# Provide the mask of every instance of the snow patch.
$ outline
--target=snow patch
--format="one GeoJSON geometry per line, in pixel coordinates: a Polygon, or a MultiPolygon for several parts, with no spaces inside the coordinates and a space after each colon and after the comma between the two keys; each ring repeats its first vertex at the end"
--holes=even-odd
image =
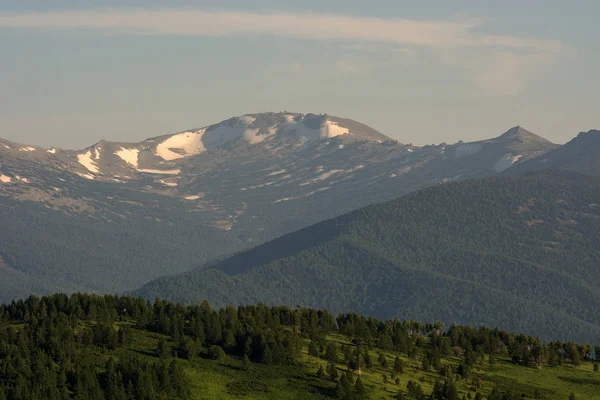
{"type": "Polygon", "coordinates": [[[185,199],[188,200],[196,200],[200,199],[200,196],[194,195],[192,196],[185,196],[185,199]]]}
{"type": "Polygon", "coordinates": [[[23,147],[25,148],[20,148],[19,151],[24,152],[32,152],[36,150],[34,147],[23,147]]]}
{"type": "Polygon", "coordinates": [[[139,149],[129,149],[121,147],[118,151],[114,153],[116,155],[122,159],[124,161],[132,166],[137,169],[138,167],[138,163],[139,149]]]}
{"type": "Polygon", "coordinates": [[[181,172],[180,171],[179,169],[171,170],[164,170],[146,169],[137,169],[137,171],[144,173],[154,174],[173,175],[177,175],[181,172]]]}
{"type": "Polygon", "coordinates": [[[166,186],[173,187],[179,186],[178,185],[177,183],[167,182],[163,180],[159,180],[160,183],[166,186]]]}
{"type": "Polygon", "coordinates": [[[51,154],[55,154],[56,153],[56,149],[53,148],[46,151],[51,154]]]}
{"type": "Polygon", "coordinates": [[[92,155],[91,150],[83,154],[78,154],[77,156],[78,162],[91,172],[95,173],[99,172],[98,168],[95,163],[92,159],[92,155]]]}
{"type": "Polygon", "coordinates": [[[205,134],[205,129],[194,132],[186,132],[174,135],[157,145],[155,154],[165,160],[170,161],[198,154],[205,150],[202,140],[202,136],[205,134]],[[178,152],[172,151],[174,150],[178,150],[178,152]]]}
{"type": "Polygon", "coordinates": [[[239,121],[240,120],[244,123],[248,125],[249,125],[255,122],[256,120],[256,118],[252,116],[248,115],[244,115],[244,116],[239,117],[239,121]]]}
{"type": "Polygon", "coordinates": [[[77,172],[76,174],[80,176],[81,177],[85,178],[86,179],[93,180],[96,178],[93,175],[89,174],[85,174],[77,172]]]}
{"type": "Polygon", "coordinates": [[[326,121],[323,127],[321,128],[322,132],[322,137],[327,137],[329,138],[344,135],[349,134],[349,129],[341,127],[335,122],[331,121],[326,121]]]}
{"type": "Polygon", "coordinates": [[[286,170],[285,169],[281,169],[281,170],[273,172],[267,175],[268,176],[273,176],[282,174],[286,172],[286,170]]]}
{"type": "Polygon", "coordinates": [[[327,120],[318,128],[314,129],[306,126],[303,121],[296,121],[294,115],[285,115],[286,121],[284,124],[283,130],[289,132],[294,132],[297,137],[304,138],[308,141],[313,141],[321,139],[328,138],[349,134],[349,129],[340,126],[335,122],[327,120]]]}
{"type": "Polygon", "coordinates": [[[0,182],[5,183],[10,183],[12,180],[12,178],[3,174],[1,175],[0,176],[0,182]]]}
{"type": "Polygon", "coordinates": [[[468,156],[473,155],[477,153],[482,149],[482,145],[480,144],[463,144],[465,145],[460,145],[456,148],[455,152],[456,158],[460,158],[464,156],[468,156]]]}
{"type": "Polygon", "coordinates": [[[333,175],[338,173],[345,172],[344,170],[343,170],[334,169],[329,171],[322,173],[318,176],[307,181],[299,185],[299,186],[303,186],[308,185],[314,183],[318,181],[326,180],[327,179],[333,175]]]}
{"type": "Polygon", "coordinates": [[[329,187],[324,187],[308,193],[307,193],[303,195],[293,197],[285,198],[280,199],[273,202],[274,204],[279,203],[285,201],[293,200],[308,197],[313,195],[316,193],[328,190],[331,188],[329,187]]]}
{"type": "Polygon", "coordinates": [[[522,156],[523,155],[514,155],[511,153],[506,153],[501,159],[496,162],[493,166],[494,171],[499,172],[501,172],[509,168],[515,164],[522,156]]]}
{"type": "Polygon", "coordinates": [[[251,128],[248,126],[255,122],[256,118],[249,116],[244,116],[236,119],[232,125],[219,125],[207,131],[203,138],[203,143],[206,148],[212,148],[219,147],[227,143],[237,139],[242,138],[246,141],[252,144],[260,143],[276,132],[270,129],[266,134],[259,134],[260,130],[255,128],[251,128]]]}
{"type": "Polygon", "coordinates": [[[10,146],[6,145],[3,146],[7,149],[10,149],[10,146]]]}
{"type": "Polygon", "coordinates": [[[402,175],[408,173],[411,169],[412,171],[412,166],[408,166],[401,168],[393,173],[394,177],[398,175],[402,175]]]}

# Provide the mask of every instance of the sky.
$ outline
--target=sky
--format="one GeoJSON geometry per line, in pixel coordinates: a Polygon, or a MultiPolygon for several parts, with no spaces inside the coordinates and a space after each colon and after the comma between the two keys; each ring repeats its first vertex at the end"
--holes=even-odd
{"type": "Polygon", "coordinates": [[[284,111],[322,113],[358,120],[404,143],[419,145],[478,140],[497,136],[517,124],[556,143],[564,143],[582,131],[600,128],[600,48],[599,1],[595,0],[455,0],[451,1],[351,0],[278,0],[163,1],[149,0],[93,1],[58,0],[0,0],[0,137],[26,144],[81,149],[101,140],[132,141],[209,125],[234,116],[265,111],[284,111]]]}

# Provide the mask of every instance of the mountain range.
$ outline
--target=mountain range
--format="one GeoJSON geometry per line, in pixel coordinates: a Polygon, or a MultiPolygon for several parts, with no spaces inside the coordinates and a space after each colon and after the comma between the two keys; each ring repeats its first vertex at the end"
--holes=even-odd
{"type": "MultiPolygon", "coordinates": [[[[550,168],[568,169],[580,172],[597,171],[598,131],[589,131],[563,146],[556,145],[520,127],[516,127],[495,138],[475,142],[421,146],[404,144],[358,122],[333,116],[283,112],[245,115],[203,128],[152,138],[136,143],[102,141],[83,150],[48,149],[0,140],[0,223],[5,229],[0,230],[0,300],[59,291],[119,292],[133,290],[154,279],[191,270],[199,266],[213,266],[220,261],[282,236],[369,205],[393,200],[423,188],[470,179],[519,174],[550,168]]],[[[159,293],[154,282],[139,293],[159,293]]]]}

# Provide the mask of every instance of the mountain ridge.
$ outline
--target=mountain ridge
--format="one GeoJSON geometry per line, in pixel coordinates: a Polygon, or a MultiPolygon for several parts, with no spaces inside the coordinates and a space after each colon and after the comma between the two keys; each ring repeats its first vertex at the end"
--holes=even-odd
{"type": "Polygon", "coordinates": [[[0,254],[12,270],[10,288],[0,283],[7,300],[33,292],[41,294],[58,290],[69,292],[80,290],[131,290],[157,277],[181,272],[265,242],[294,231],[369,205],[393,199],[422,188],[465,179],[496,175],[514,165],[546,153],[557,146],[542,142],[535,146],[524,146],[490,140],[418,147],[391,140],[359,122],[327,115],[287,113],[253,114],[233,118],[204,128],[150,138],[134,146],[120,142],[101,141],[81,151],[46,149],[0,141],[0,203],[6,212],[0,214],[0,224],[9,228],[0,233],[0,254]],[[140,250],[151,257],[135,258],[140,250]],[[48,278],[49,271],[58,271],[57,276],[48,278]],[[30,250],[31,245],[39,249],[34,255],[30,250]]]}

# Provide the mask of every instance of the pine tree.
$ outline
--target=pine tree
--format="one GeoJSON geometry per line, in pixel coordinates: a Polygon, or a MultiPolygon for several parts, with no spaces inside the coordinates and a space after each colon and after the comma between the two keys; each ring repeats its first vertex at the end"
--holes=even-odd
{"type": "Polygon", "coordinates": [[[169,347],[165,339],[161,338],[158,343],[156,353],[159,358],[163,360],[169,357],[170,355],[169,347]]]}
{"type": "Polygon", "coordinates": [[[320,379],[324,379],[325,377],[325,372],[322,365],[320,365],[316,375],[320,379]]]}
{"type": "Polygon", "coordinates": [[[331,363],[336,364],[339,362],[339,358],[337,350],[337,346],[333,342],[329,342],[326,347],[325,356],[326,360],[330,362],[331,363]]]}
{"type": "Polygon", "coordinates": [[[366,350],[364,354],[365,367],[369,370],[371,370],[373,367],[373,363],[372,359],[368,350],[366,350]]]}
{"type": "Polygon", "coordinates": [[[388,365],[387,360],[387,359],[383,353],[379,353],[378,357],[378,361],[379,363],[383,368],[387,368],[388,365]]]}
{"type": "Polygon", "coordinates": [[[328,374],[331,380],[333,381],[337,380],[338,376],[338,372],[337,368],[333,363],[329,363],[327,367],[328,371],[328,374]]]}
{"type": "Polygon", "coordinates": [[[422,369],[425,371],[429,371],[431,367],[430,364],[429,359],[428,357],[424,357],[422,363],[422,369]]]}
{"type": "Polygon", "coordinates": [[[360,355],[360,352],[357,356],[355,365],[358,372],[359,376],[362,374],[362,370],[365,366],[365,363],[361,353],[360,355]]]}
{"type": "Polygon", "coordinates": [[[317,345],[314,340],[311,340],[311,341],[308,348],[308,354],[315,357],[319,355],[319,353],[317,345]]]}
{"type": "Polygon", "coordinates": [[[247,354],[244,354],[242,361],[242,369],[246,371],[250,370],[251,362],[247,354]]]}
{"type": "Polygon", "coordinates": [[[394,371],[401,374],[403,373],[403,363],[401,359],[397,356],[396,357],[394,363],[394,371]]]}
{"type": "Polygon", "coordinates": [[[361,380],[361,377],[359,376],[356,381],[354,386],[354,390],[356,394],[356,398],[359,399],[364,399],[365,397],[365,388],[361,380]]]}

